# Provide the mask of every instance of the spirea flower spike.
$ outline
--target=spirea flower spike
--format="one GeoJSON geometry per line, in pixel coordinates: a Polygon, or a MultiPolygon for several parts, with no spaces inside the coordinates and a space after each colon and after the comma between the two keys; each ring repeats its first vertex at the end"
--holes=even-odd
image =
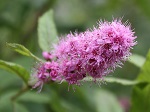
{"type": "Polygon", "coordinates": [[[41,84],[42,83],[52,80],[55,81],[59,81],[64,80],[68,82],[69,84],[73,84],[80,85],[80,80],[84,79],[87,76],[91,76],[94,80],[102,78],[107,75],[111,72],[115,70],[116,67],[120,67],[124,64],[122,62],[126,61],[130,55],[131,55],[130,50],[136,43],[134,33],[131,29],[130,25],[126,23],[124,25],[121,21],[116,19],[111,22],[104,21],[104,22],[100,21],[97,27],[92,30],[86,30],[85,32],[72,34],[72,33],[69,34],[65,37],[60,40],[57,45],[55,45],[53,50],[49,52],[51,59],[51,60],[46,62],[36,71],[38,71],[35,75],[34,73],[34,78],[36,74],[38,80],[36,84],[34,84],[39,86],[39,80],[41,84]],[[44,70],[40,70],[44,68],[44,70]]]}

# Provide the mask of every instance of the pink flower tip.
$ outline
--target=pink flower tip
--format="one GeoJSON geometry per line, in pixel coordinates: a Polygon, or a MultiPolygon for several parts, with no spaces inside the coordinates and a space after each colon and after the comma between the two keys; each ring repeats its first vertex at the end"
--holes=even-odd
{"type": "Polygon", "coordinates": [[[42,53],[42,57],[43,56],[45,60],[51,60],[52,57],[50,53],[45,51],[42,53]]]}

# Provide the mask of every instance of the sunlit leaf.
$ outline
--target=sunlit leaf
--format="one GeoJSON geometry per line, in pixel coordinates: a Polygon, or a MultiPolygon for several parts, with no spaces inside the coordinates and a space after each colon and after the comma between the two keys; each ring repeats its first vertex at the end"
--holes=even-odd
{"type": "Polygon", "coordinates": [[[150,112],[150,51],[149,51],[145,62],[137,79],[139,81],[144,82],[140,84],[139,84],[135,86],[134,85],[132,96],[132,103],[131,112],[150,112]]]}
{"type": "Polygon", "coordinates": [[[139,75],[138,76],[137,80],[144,82],[146,82],[150,83],[150,49],[149,52],[148,52],[146,60],[143,66],[139,75]]]}
{"type": "Polygon", "coordinates": [[[119,102],[118,102],[116,97],[111,93],[107,91],[102,90],[98,90],[94,92],[96,94],[92,95],[95,101],[95,105],[93,106],[96,106],[97,112],[123,112],[123,110],[119,104],[119,102]]]}
{"type": "Polygon", "coordinates": [[[132,95],[132,101],[131,112],[150,112],[150,84],[141,84],[139,85],[134,87],[132,95]]]}
{"type": "Polygon", "coordinates": [[[14,43],[6,43],[6,45],[13,49],[15,51],[21,54],[26,56],[31,57],[38,61],[43,61],[37,57],[33,54],[25,47],[22,45],[14,43]]]}
{"type": "Polygon", "coordinates": [[[38,38],[39,44],[42,50],[45,51],[50,51],[52,47],[52,44],[57,42],[58,38],[57,37],[57,33],[53,18],[53,12],[54,11],[50,10],[47,12],[42,16],[40,18],[38,22],[38,38]]]}
{"type": "Polygon", "coordinates": [[[0,61],[0,68],[10,72],[14,73],[23,79],[25,83],[27,83],[30,75],[29,76],[29,72],[20,65],[14,63],[8,62],[1,60],[0,61]]]}
{"type": "Polygon", "coordinates": [[[138,67],[142,67],[145,61],[145,58],[139,55],[135,54],[134,54],[130,56],[129,62],[133,64],[138,67]]]}

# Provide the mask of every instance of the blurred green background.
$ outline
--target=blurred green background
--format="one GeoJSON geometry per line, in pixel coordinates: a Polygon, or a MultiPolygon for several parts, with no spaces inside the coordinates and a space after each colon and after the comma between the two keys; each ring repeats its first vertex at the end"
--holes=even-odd
{"type": "MultiPolygon", "coordinates": [[[[70,32],[79,31],[77,32],[84,31],[88,28],[92,28],[100,19],[110,21],[114,18],[118,18],[123,17],[124,22],[128,20],[131,24],[134,31],[137,36],[138,46],[137,44],[131,52],[141,55],[145,57],[150,47],[150,0],[0,0],[0,59],[14,62],[20,64],[26,68],[27,68],[30,72],[35,63],[34,60],[17,54],[10,49],[6,47],[6,42],[23,44],[27,48],[35,54],[41,58],[41,50],[38,44],[37,30],[38,18],[45,12],[50,8],[54,10],[54,18],[57,29],[59,36],[64,35],[70,32]]],[[[16,91],[19,91],[22,86],[22,80],[16,76],[9,73],[5,71],[0,69],[0,112],[67,112],[129,112],[131,103],[130,102],[131,93],[132,87],[109,83],[100,85],[101,87],[90,82],[85,82],[83,86],[79,87],[76,87],[76,91],[74,93],[71,87],[68,93],[68,84],[64,83],[62,84],[46,84],[40,94],[36,93],[37,90],[30,90],[17,99],[16,103],[12,103],[10,99],[16,91]]],[[[113,73],[113,77],[117,77],[129,79],[131,80],[136,78],[140,69],[127,62],[122,69],[118,69],[113,73]]]]}

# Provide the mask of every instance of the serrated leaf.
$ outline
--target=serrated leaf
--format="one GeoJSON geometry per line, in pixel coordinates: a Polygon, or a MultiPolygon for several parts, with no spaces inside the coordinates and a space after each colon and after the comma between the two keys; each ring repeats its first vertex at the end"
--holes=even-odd
{"type": "Polygon", "coordinates": [[[107,91],[102,90],[99,90],[95,91],[93,96],[95,101],[95,106],[97,107],[95,107],[97,111],[98,112],[123,112],[123,110],[119,104],[119,102],[118,102],[116,97],[111,93],[107,91]]]}
{"type": "Polygon", "coordinates": [[[131,112],[150,112],[150,84],[142,84],[138,85],[133,88],[132,97],[132,101],[131,112]]]}
{"type": "Polygon", "coordinates": [[[138,76],[137,80],[139,81],[146,82],[150,83],[150,49],[149,52],[148,52],[146,60],[143,66],[139,75],[138,76]]]}
{"type": "Polygon", "coordinates": [[[1,68],[12,73],[14,73],[23,79],[25,83],[27,83],[30,75],[29,76],[29,72],[24,68],[20,65],[14,63],[8,62],[1,60],[0,61],[0,68],[1,68]]]}
{"type": "Polygon", "coordinates": [[[53,12],[54,11],[50,10],[48,11],[42,16],[40,18],[38,22],[38,41],[40,46],[43,51],[47,51],[49,52],[51,50],[52,46],[52,44],[57,42],[58,41],[56,28],[54,23],[53,16],[53,12]]]}
{"type": "Polygon", "coordinates": [[[133,64],[138,67],[142,67],[143,66],[146,59],[142,56],[135,54],[134,54],[130,56],[129,62],[133,64]]]}
{"type": "MultiPolygon", "coordinates": [[[[112,77],[105,77],[103,81],[102,79],[102,83],[108,82],[109,83],[116,83],[126,86],[133,85],[135,85],[141,82],[139,81],[131,80],[123,79],[112,77]]],[[[83,80],[85,81],[93,81],[93,78],[92,77],[88,77],[83,80]]]]}
{"type": "Polygon", "coordinates": [[[33,54],[25,47],[22,45],[14,43],[6,43],[7,47],[8,46],[15,51],[21,54],[26,56],[31,57],[38,61],[43,61],[37,57],[33,54]]]}

